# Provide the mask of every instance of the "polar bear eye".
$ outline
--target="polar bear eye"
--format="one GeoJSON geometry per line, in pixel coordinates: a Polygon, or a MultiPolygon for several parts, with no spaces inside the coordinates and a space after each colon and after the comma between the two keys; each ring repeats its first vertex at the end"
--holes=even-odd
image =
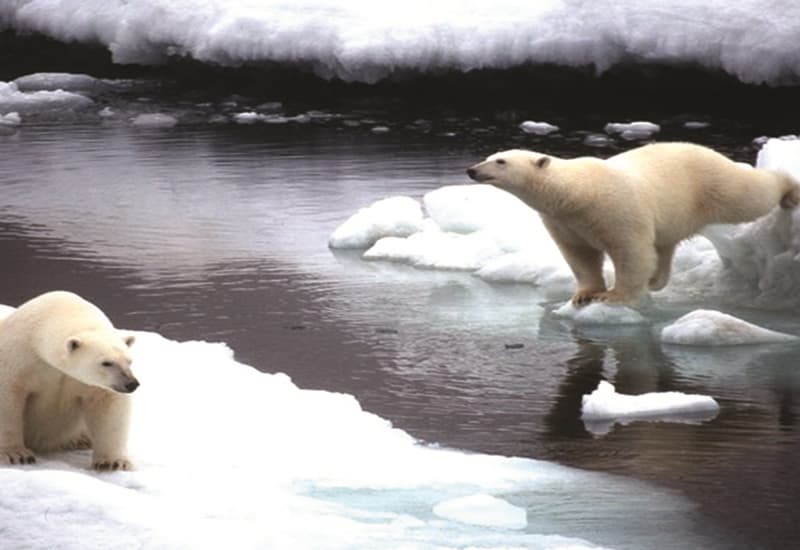
{"type": "Polygon", "coordinates": [[[110,368],[114,366],[114,363],[111,361],[103,361],[101,364],[101,366],[108,368],[110,368]]]}
{"type": "Polygon", "coordinates": [[[504,159],[496,159],[496,164],[500,165],[504,165],[506,164],[506,160],[504,159]]]}

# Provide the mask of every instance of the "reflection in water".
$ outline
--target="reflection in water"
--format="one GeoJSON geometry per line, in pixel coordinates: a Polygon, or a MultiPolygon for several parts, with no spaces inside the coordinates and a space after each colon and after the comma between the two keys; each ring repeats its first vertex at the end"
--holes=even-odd
{"type": "MultiPolygon", "coordinates": [[[[519,285],[492,285],[463,272],[424,272],[405,266],[361,260],[356,252],[329,252],[326,237],[358,207],[398,193],[417,197],[441,185],[463,183],[463,167],[498,144],[458,149],[447,139],[415,135],[379,136],[328,128],[298,130],[207,126],[160,131],[78,125],[55,128],[30,125],[5,142],[0,162],[0,302],[16,304],[44,290],[60,287],[77,291],[105,308],[118,326],[157,331],[173,339],[226,340],[241,360],[265,371],[287,372],[301,387],[353,393],[364,406],[420,439],[470,450],[545,459],[640,478],[682,491],[698,504],[696,525],[669,532],[676,547],[697,547],[695,535],[718,534],[721,548],[778,548],[777,541],[800,540],[793,512],[800,479],[794,469],[800,446],[796,424],[798,391],[797,346],[705,351],[661,345],[654,333],[660,324],[697,306],[693,304],[671,305],[674,310],[647,312],[653,326],[578,329],[548,314],[554,307],[538,289],[519,285]],[[719,417],[701,425],[640,422],[615,427],[603,438],[591,435],[580,420],[581,396],[594,390],[601,379],[611,380],[622,394],[673,390],[712,395],[723,405],[719,417]],[[750,510],[768,510],[754,521],[750,510]]],[[[603,537],[621,549],[619,516],[600,515],[609,532],[603,537]]],[[[786,332],[800,333],[800,320],[770,314],[767,319],[786,332]]],[[[653,521],[639,524],[636,536],[646,537],[653,521]]]]}

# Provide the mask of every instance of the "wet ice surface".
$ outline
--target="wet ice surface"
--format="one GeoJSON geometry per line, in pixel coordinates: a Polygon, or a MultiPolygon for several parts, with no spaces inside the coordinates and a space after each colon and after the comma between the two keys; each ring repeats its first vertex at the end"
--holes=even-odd
{"type": "MultiPolygon", "coordinates": [[[[302,434],[320,434],[311,417],[301,423],[296,408],[265,412],[269,405],[242,399],[241,406],[266,429],[284,414],[293,431],[268,450],[264,464],[308,450],[310,482],[301,492],[277,493],[297,504],[300,517],[340,526],[349,519],[382,524],[389,530],[367,529],[378,541],[383,534],[410,536],[422,523],[433,541],[502,546],[554,534],[614,548],[641,548],[663,541],[680,548],[776,547],[797,537],[792,506],[797,492],[797,346],[789,344],[738,349],[661,345],[659,331],[693,309],[715,309],[771,330],[800,335],[800,323],[791,305],[774,311],[711,291],[707,276],[716,265],[711,243],[696,242],[677,259],[675,291],[656,296],[639,311],[643,322],[625,325],[576,322],[555,314],[571,291],[548,240],[539,240],[535,251],[511,251],[521,238],[501,222],[522,224],[531,239],[543,239],[534,219],[511,207],[493,215],[494,198],[459,194],[465,167],[508,144],[540,149],[564,156],[599,153],[581,144],[587,132],[599,132],[618,117],[586,123],[551,117],[562,129],[546,138],[523,132],[516,121],[504,127],[493,120],[395,120],[380,113],[324,112],[235,98],[163,103],[139,93],[121,102],[94,96],[95,104],[67,121],[42,113],[30,114],[1,139],[8,154],[2,157],[0,302],[15,304],[54,285],[75,290],[103,306],[121,327],[158,332],[173,340],[226,341],[238,360],[265,372],[290,374],[296,391],[268,373],[262,382],[316,403],[349,401],[330,392],[352,394],[361,406],[416,439],[456,449],[541,460],[544,470],[557,472],[554,485],[489,491],[474,487],[406,494],[402,511],[389,506],[402,496],[393,489],[370,492],[351,486],[323,487],[320,458],[328,453],[302,434]],[[426,204],[425,216],[437,219],[439,234],[482,232],[483,251],[502,252],[477,273],[414,267],[398,261],[362,260],[362,250],[330,250],[327,242],[336,228],[361,208],[398,195],[426,204]],[[711,396],[721,404],[718,416],[694,422],[620,422],[598,438],[581,419],[581,399],[606,379],[624,396],[673,391],[711,396]],[[481,505],[494,513],[502,536],[481,540],[484,527],[465,520],[481,505]],[[235,124],[234,114],[252,111],[287,118],[279,124],[235,124]],[[585,477],[565,499],[563,471],[553,463],[579,467],[585,477]],[[178,118],[175,126],[134,126],[138,115],[160,113],[178,118]],[[762,506],[774,512],[754,523],[749,511],[762,506]],[[453,200],[467,200],[469,216],[449,207],[453,200]],[[620,474],[623,478],[592,477],[592,470],[620,474]],[[519,508],[526,510],[527,527],[517,520],[519,508]],[[391,132],[372,133],[374,126],[391,127],[391,132]],[[453,522],[437,532],[435,521],[453,522]]],[[[20,478],[31,495],[48,487],[62,500],[75,491],[96,496],[98,507],[117,489],[82,476],[80,455],[67,472],[20,478]]],[[[733,148],[730,136],[717,145],[740,160],[755,161],[751,138],[771,132],[754,122],[744,131],[722,119],[712,125],[741,137],[733,148]]],[[[174,344],[171,366],[213,360],[210,369],[229,369],[234,389],[240,366],[217,357],[210,349],[174,344]]],[[[715,134],[683,134],[682,120],[655,120],[669,138],[700,139],[715,146],[715,134]]],[[[246,504],[236,511],[214,509],[218,517],[247,522],[262,513],[248,512],[246,504]]],[[[349,442],[337,457],[364,459],[362,441],[349,442]]],[[[714,242],[734,256],[743,249],[727,233],[714,242]]],[[[763,261],[789,251],[772,250],[747,237],[763,261]]],[[[442,249],[461,263],[469,249],[447,243],[442,249]]],[[[238,489],[248,491],[253,478],[234,476],[238,489]]],[[[167,491],[159,481],[142,480],[140,487],[167,491]]],[[[168,474],[176,463],[152,453],[168,474]]],[[[610,153],[629,144],[610,135],[610,153]]],[[[366,417],[355,414],[343,423],[357,434],[355,423],[366,417]]],[[[774,223],[763,229],[781,236],[788,228],[774,223]]],[[[185,496],[176,490],[166,496],[179,504],[185,496]]],[[[214,468],[215,459],[188,467],[214,468]]],[[[257,490],[248,503],[264,503],[257,490]]],[[[423,219],[422,232],[436,233],[423,219]]],[[[157,399],[148,410],[163,410],[157,399]]]]}

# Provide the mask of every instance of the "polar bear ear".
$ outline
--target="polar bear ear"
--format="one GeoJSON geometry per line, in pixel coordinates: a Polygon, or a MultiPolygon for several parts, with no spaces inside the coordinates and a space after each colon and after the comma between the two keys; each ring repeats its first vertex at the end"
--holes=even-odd
{"type": "Polygon", "coordinates": [[[80,340],[80,339],[74,337],[68,339],[66,347],[69,352],[73,352],[79,348],[82,344],[80,340]]]}
{"type": "Polygon", "coordinates": [[[533,163],[539,168],[544,168],[548,165],[549,165],[551,159],[547,156],[543,156],[539,158],[533,163]]]}
{"type": "Polygon", "coordinates": [[[125,334],[124,336],[123,334],[123,339],[127,347],[131,347],[135,342],[136,338],[134,335],[130,334],[125,334]]]}

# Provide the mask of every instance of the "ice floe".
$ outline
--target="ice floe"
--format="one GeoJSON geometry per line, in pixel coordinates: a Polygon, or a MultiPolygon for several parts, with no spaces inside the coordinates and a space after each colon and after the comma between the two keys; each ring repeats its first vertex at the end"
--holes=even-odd
{"type": "Polygon", "coordinates": [[[791,342],[798,341],[799,337],[766,329],[721,312],[712,310],[695,310],[681,317],[669,325],[663,328],[661,332],[661,342],[672,344],[703,346],[734,345],[791,342]]]}
{"type": "Polygon", "coordinates": [[[639,420],[670,422],[688,422],[697,423],[713,419],[719,413],[719,404],[710,396],[683,393],[679,392],[654,392],[638,395],[617,394],[615,387],[607,381],[601,381],[596,390],[582,397],[582,419],[588,430],[596,434],[606,434],[616,422],[624,424],[639,420]]]}

